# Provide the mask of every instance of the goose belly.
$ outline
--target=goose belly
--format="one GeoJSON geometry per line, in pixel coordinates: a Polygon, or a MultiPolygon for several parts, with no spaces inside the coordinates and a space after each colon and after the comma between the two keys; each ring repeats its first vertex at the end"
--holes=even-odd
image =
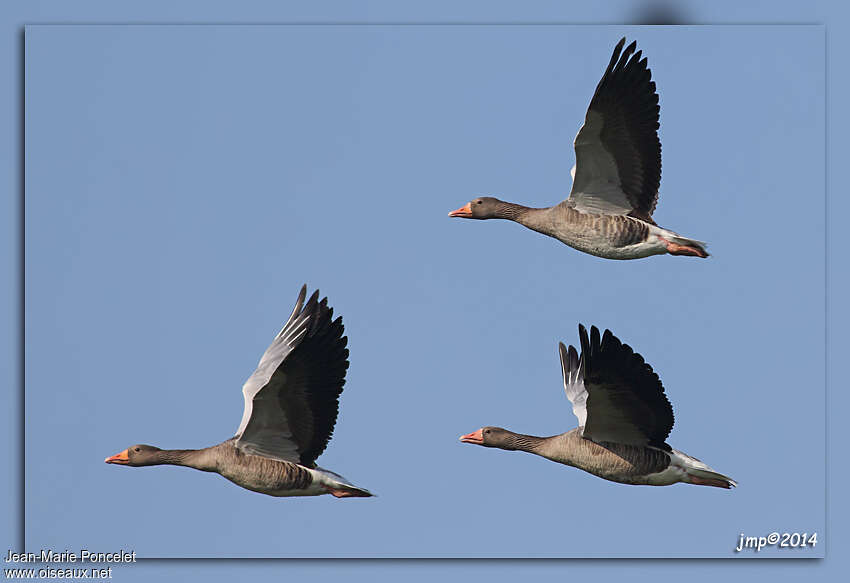
{"type": "Polygon", "coordinates": [[[608,259],[621,260],[626,260],[643,258],[655,255],[667,253],[666,245],[657,240],[644,241],[624,246],[614,246],[610,240],[592,240],[582,239],[571,241],[559,240],[576,249],[595,256],[608,259]]]}
{"type": "Polygon", "coordinates": [[[314,496],[324,494],[328,492],[321,478],[317,479],[316,473],[312,470],[298,464],[269,459],[258,456],[245,456],[241,459],[244,463],[232,466],[218,473],[228,480],[246,489],[275,497],[304,496],[314,496]]]}
{"type": "Polygon", "coordinates": [[[306,488],[296,489],[279,488],[279,489],[252,489],[252,490],[275,497],[315,496],[329,493],[325,488],[315,484],[313,484],[306,488]]]}
{"type": "Polygon", "coordinates": [[[606,480],[614,482],[632,485],[643,485],[664,486],[671,485],[678,482],[683,481],[684,472],[677,468],[669,467],[661,471],[648,474],[642,473],[615,473],[599,472],[584,470],[606,480]]]}
{"type": "Polygon", "coordinates": [[[671,457],[668,452],[652,447],[648,447],[606,442],[596,442],[581,438],[569,448],[572,452],[568,459],[555,460],[572,466],[609,481],[634,485],[667,485],[680,481],[680,477],[669,472],[671,468],[671,457]]]}
{"type": "Polygon", "coordinates": [[[222,474],[227,479],[243,488],[256,492],[276,497],[311,496],[321,495],[328,493],[327,489],[321,485],[313,481],[308,484],[299,483],[295,483],[285,480],[260,480],[247,478],[243,476],[233,477],[222,474]]]}
{"type": "Polygon", "coordinates": [[[603,258],[625,260],[642,258],[667,252],[666,245],[657,237],[651,235],[652,226],[634,218],[620,215],[594,215],[575,212],[574,222],[555,225],[549,234],[565,244],[583,252],[603,258]]]}
{"type": "Polygon", "coordinates": [[[685,481],[686,473],[682,468],[675,464],[668,454],[665,451],[664,456],[669,461],[669,465],[665,468],[651,473],[637,472],[628,474],[599,476],[612,481],[634,485],[666,486],[685,481]]]}

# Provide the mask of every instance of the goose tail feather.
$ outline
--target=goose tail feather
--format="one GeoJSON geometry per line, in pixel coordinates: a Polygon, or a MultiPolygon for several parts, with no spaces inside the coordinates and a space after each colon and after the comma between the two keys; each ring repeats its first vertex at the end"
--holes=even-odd
{"type": "Polygon", "coordinates": [[[673,463],[678,466],[684,471],[685,475],[682,481],[692,484],[717,487],[721,488],[730,489],[737,486],[737,482],[729,477],[717,472],[698,459],[677,450],[673,450],[673,463]]]}

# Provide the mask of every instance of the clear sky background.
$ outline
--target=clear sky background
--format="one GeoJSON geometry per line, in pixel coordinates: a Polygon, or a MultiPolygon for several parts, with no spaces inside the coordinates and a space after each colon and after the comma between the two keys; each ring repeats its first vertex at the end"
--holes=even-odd
{"type": "Polygon", "coordinates": [[[806,188],[823,193],[823,31],[822,27],[646,29],[552,26],[324,26],[43,27],[26,30],[27,458],[27,547],[127,544],[144,556],[729,556],[739,534],[768,532],[779,522],[810,533],[824,530],[823,432],[767,450],[762,441],[823,412],[823,283],[822,240],[814,235],[809,246],[785,244],[787,231],[823,232],[823,195],[797,204],[806,188]],[[303,281],[322,288],[346,323],[352,358],[337,431],[320,463],[377,492],[377,500],[279,500],[245,492],[214,476],[173,468],[134,470],[105,465],[102,458],[137,442],[197,448],[229,438],[242,414],[241,384],[287,316],[303,281]],[[569,190],[570,144],[614,44],[622,34],[638,39],[653,68],[663,105],[664,185],[656,218],[660,223],[711,242],[708,262],[669,257],[630,262],[601,261],[509,224],[453,221],[445,213],[476,194],[493,193],[538,207],[559,201],[569,190]],[[644,355],[660,374],[678,415],[670,442],[741,482],[738,492],[693,488],[628,488],[531,457],[460,445],[457,436],[489,423],[549,436],[576,426],[560,382],[556,342],[575,342],[577,321],[610,328],[644,355]],[[659,546],[659,538],[675,530],[686,534],[659,546]],[[800,386],[815,385],[801,401],[800,386]],[[802,493],[794,506],[780,503],[802,493]],[[582,527],[563,535],[566,523],[582,527]]]}
{"type": "MultiPolygon", "coordinates": [[[[32,27],[26,37],[27,449],[26,548],[132,548],[147,557],[397,556],[554,557],[731,556],[739,534],[824,530],[824,29],[817,27],[650,28],[537,26],[431,27],[32,27]],[[137,441],[168,447],[204,447],[232,436],[241,414],[241,384],[287,315],[301,283],[320,288],[346,322],[352,360],[334,439],[319,462],[380,495],[373,500],[277,499],[246,492],[217,476],[179,468],[115,468],[101,459],[137,441]],[[710,243],[711,260],[663,257],[623,263],[595,259],[509,223],[450,220],[444,215],[473,196],[491,194],[535,206],[554,204],[570,191],[571,143],[613,45],[623,35],[639,40],[660,90],[664,168],[657,222],[710,243]],[[490,423],[545,436],[576,426],[560,382],[556,342],[576,343],[578,322],[610,328],[644,356],[660,374],[677,416],[670,443],[740,481],[733,492],[680,485],[656,489],[619,485],[528,455],[461,445],[456,436],[490,423]]],[[[798,556],[803,553],[761,551],[761,556],[798,556]]]]}

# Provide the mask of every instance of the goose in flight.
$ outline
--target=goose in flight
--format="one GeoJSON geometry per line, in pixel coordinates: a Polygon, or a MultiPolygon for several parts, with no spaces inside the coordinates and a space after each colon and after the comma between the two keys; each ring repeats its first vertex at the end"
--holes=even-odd
{"type": "Polygon", "coordinates": [[[578,250],[607,259],[636,259],[658,254],[686,255],[706,258],[708,254],[703,243],[658,226],[651,216],[657,203],[661,172],[661,147],[657,132],[659,125],[658,95],[646,62],[633,41],[624,51],[625,37],[616,46],[608,66],[593,95],[583,124],[574,141],[576,164],[572,169],[573,183],[570,196],[559,204],[546,208],[531,208],[490,197],[476,198],[448,216],[475,219],[507,219],[554,238],[578,250]]]}
{"type": "Polygon", "coordinates": [[[341,316],[332,321],[333,309],[327,306],[327,297],[318,302],[319,292],[315,291],[305,305],[306,289],[305,285],[301,290],[291,316],[263,355],[257,368],[243,386],[244,406],[243,417],[235,436],[217,445],[197,450],[165,450],[149,445],[135,445],[105,459],[106,463],[129,466],[176,465],[217,473],[246,489],[276,497],[330,494],[337,497],[372,497],[369,491],[353,485],[340,475],[317,466],[315,460],[325,449],[331,437],[338,414],[338,402],[345,379],[349,353],[341,316]]]}
{"type": "Polygon", "coordinates": [[[489,447],[529,452],[559,463],[575,467],[610,481],[628,484],[663,486],[679,482],[730,489],[738,484],[730,478],[718,473],[699,460],[669,446],[666,441],[674,423],[673,411],[658,376],[641,356],[606,330],[600,339],[599,330],[593,325],[589,336],[584,326],[579,325],[581,356],[572,345],[567,349],[563,343],[559,343],[564,388],[580,427],[552,437],[539,437],[521,434],[497,427],[484,427],[474,432],[460,437],[460,441],[489,447]]]}

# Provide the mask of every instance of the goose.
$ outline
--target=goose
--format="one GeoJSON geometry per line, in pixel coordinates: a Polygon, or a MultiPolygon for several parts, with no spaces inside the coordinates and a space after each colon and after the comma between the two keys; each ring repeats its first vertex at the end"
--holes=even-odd
{"type": "Polygon", "coordinates": [[[574,141],[576,163],[571,172],[573,183],[569,197],[557,205],[546,208],[531,208],[490,197],[480,197],[449,213],[450,217],[474,219],[507,219],[560,241],[580,251],[604,258],[625,260],[664,254],[708,257],[705,243],[685,237],[657,225],[652,216],[657,203],[661,172],[661,145],[658,137],[659,115],[658,94],[645,58],[633,42],[623,51],[626,39],[622,38],[616,46],[608,66],[593,95],[584,122],[574,141]]]}
{"type": "Polygon", "coordinates": [[[349,354],[341,316],[332,321],[333,309],[328,307],[326,297],[319,302],[317,289],[304,305],[307,289],[305,285],[300,291],[292,314],[263,355],[257,368],[243,385],[244,407],[242,419],[235,436],[217,445],[197,450],[166,450],[148,445],[135,445],[105,459],[106,463],[135,467],[159,465],[178,465],[216,473],[246,489],[276,497],[330,494],[340,498],[373,496],[368,490],[353,485],[341,476],[316,465],[315,460],[325,449],[332,435],[338,412],[338,402],[345,380],[349,354]]]}
{"type": "Polygon", "coordinates": [[[579,325],[581,357],[572,345],[568,349],[560,342],[559,348],[564,388],[580,427],[552,437],[539,437],[517,433],[498,427],[485,427],[460,437],[460,441],[487,447],[529,452],[553,461],[580,469],[607,480],[626,484],[664,486],[679,482],[730,489],[737,485],[734,480],[717,472],[699,460],[669,446],[666,441],[674,423],[673,410],[658,376],[642,357],[607,330],[601,338],[597,328],[592,325],[589,337],[584,326],[579,325]]]}

